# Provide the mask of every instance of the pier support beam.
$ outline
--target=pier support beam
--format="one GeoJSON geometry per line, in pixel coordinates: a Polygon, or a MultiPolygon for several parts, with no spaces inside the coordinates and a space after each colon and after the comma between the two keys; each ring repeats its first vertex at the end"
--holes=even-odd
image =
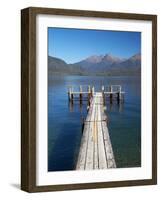
{"type": "Polygon", "coordinates": [[[90,107],[90,102],[91,96],[92,94],[90,85],[88,85],[88,104],[90,107]]]}
{"type": "Polygon", "coordinates": [[[94,95],[94,91],[95,93],[94,85],[92,88],[92,98],[94,95]]]}
{"type": "Polygon", "coordinates": [[[119,105],[120,102],[120,92],[118,92],[117,95],[117,101],[119,105]]]}
{"type": "MultiPolygon", "coordinates": [[[[74,100],[79,100],[81,105],[84,102],[82,101],[87,101],[87,102],[89,106],[92,99],[95,95],[96,94],[94,86],[87,85],[87,88],[84,92],[81,84],[79,87],[79,91],[75,91],[73,90],[73,86],[69,86],[68,89],[68,98],[73,104],[74,102],[74,100]]],[[[101,91],[103,99],[103,102],[102,102],[105,106],[106,102],[106,95],[108,95],[110,103],[111,105],[114,100],[117,100],[118,103],[123,102],[124,102],[124,93],[126,92],[123,92],[121,86],[119,85],[114,85],[108,86],[108,90],[106,90],[107,86],[102,85],[101,87],[101,91]]]]}
{"type": "Polygon", "coordinates": [[[80,104],[82,104],[82,94],[83,96],[82,91],[82,86],[80,84],[80,96],[79,94],[80,98],[80,104]]]}
{"type": "Polygon", "coordinates": [[[119,103],[123,100],[122,99],[121,86],[119,86],[119,90],[117,96],[118,94],[117,99],[118,103],[119,103]]]}
{"type": "Polygon", "coordinates": [[[111,92],[110,97],[110,102],[112,105],[113,94],[111,92]]]}
{"type": "Polygon", "coordinates": [[[74,95],[75,94],[71,93],[71,101],[73,104],[74,95]]]}
{"type": "Polygon", "coordinates": [[[113,93],[112,95],[113,89],[112,91],[112,86],[110,86],[110,103],[112,103],[113,97],[113,93]]]}
{"type": "Polygon", "coordinates": [[[103,103],[105,106],[105,95],[104,91],[105,89],[103,85],[102,87],[102,91],[103,103]]]}
{"type": "Polygon", "coordinates": [[[71,96],[71,88],[69,88],[68,91],[68,98],[70,102],[71,96]]]}
{"type": "Polygon", "coordinates": [[[73,89],[74,88],[70,87],[68,93],[68,95],[69,101],[73,101],[73,89]]]}

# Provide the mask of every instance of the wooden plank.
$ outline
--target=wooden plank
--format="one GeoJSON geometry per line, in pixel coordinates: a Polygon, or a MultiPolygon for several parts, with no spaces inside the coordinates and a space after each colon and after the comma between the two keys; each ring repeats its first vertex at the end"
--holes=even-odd
{"type": "Polygon", "coordinates": [[[93,98],[92,107],[91,117],[91,121],[89,127],[89,133],[88,142],[87,149],[86,158],[85,169],[88,170],[93,169],[93,162],[94,146],[94,139],[93,135],[94,131],[94,126],[95,110],[95,98],[93,98]]]}
{"type": "MultiPolygon", "coordinates": [[[[99,168],[98,161],[98,136],[97,131],[98,129],[96,120],[95,118],[94,125],[94,158],[92,159],[94,159],[93,163],[94,161],[94,166],[93,167],[94,169],[98,169],[99,168]]],[[[97,113],[97,108],[95,109],[96,111],[97,113]]]]}
{"type": "Polygon", "coordinates": [[[106,122],[102,122],[102,126],[104,141],[104,145],[106,153],[106,156],[108,168],[116,168],[116,165],[113,152],[111,143],[108,130],[106,122]]]}
{"type": "Polygon", "coordinates": [[[89,122],[91,118],[92,107],[90,107],[85,123],[84,127],[83,134],[81,141],[80,149],[77,162],[76,169],[77,170],[83,170],[85,169],[86,155],[87,147],[88,143],[89,131],[90,122],[89,122]]]}
{"type": "MultiPolygon", "coordinates": [[[[79,93],[86,94],[90,94],[91,92],[86,91],[88,92],[83,91],[85,92],[81,91],[83,92],[77,91],[71,92],[73,94],[81,94],[79,93]]],[[[104,92],[104,94],[117,94],[119,92],[104,92]]],[[[122,94],[126,93],[122,91],[120,93],[122,94]]]]}
{"type": "MultiPolygon", "coordinates": [[[[117,94],[118,92],[119,91],[114,92],[114,91],[110,92],[104,92],[104,94],[117,94]]],[[[119,93],[123,94],[126,93],[122,91],[119,93]]]]}
{"type": "Polygon", "coordinates": [[[107,117],[106,116],[104,112],[103,107],[101,111],[102,121],[102,127],[104,140],[104,144],[105,148],[107,161],[108,167],[109,168],[116,168],[116,164],[114,156],[111,142],[109,133],[106,121],[103,120],[107,117]]]}
{"type": "Polygon", "coordinates": [[[81,94],[79,93],[84,94],[89,94],[91,92],[86,91],[88,92],[85,92],[81,91],[83,92],[77,91],[79,92],[72,92],[72,94],[81,94]]]}
{"type": "Polygon", "coordinates": [[[89,130],[88,132],[89,127],[89,123],[84,126],[83,136],[82,136],[80,148],[81,150],[79,153],[78,159],[77,161],[76,170],[83,170],[85,169],[86,153],[87,146],[88,142],[88,138],[89,130]]]}
{"type": "MultiPolygon", "coordinates": [[[[93,157],[94,161],[94,165],[93,168],[95,169],[99,169],[98,154],[98,132],[97,134],[98,131],[97,118],[96,118],[98,114],[98,110],[96,106],[95,108],[95,112],[94,127],[94,159],[93,157]]],[[[96,98],[95,96],[95,100],[96,102],[94,103],[97,103],[96,98]]]]}
{"type": "MultiPolygon", "coordinates": [[[[107,123],[104,121],[106,117],[103,109],[103,106],[100,106],[101,116],[102,131],[103,135],[104,145],[106,156],[106,157],[108,168],[115,168],[116,166],[116,165],[113,152],[111,143],[109,134],[107,126],[107,123]]],[[[102,105],[101,100],[102,102],[102,98],[100,98],[100,102],[102,105]]]]}
{"type": "MultiPolygon", "coordinates": [[[[99,165],[99,169],[107,169],[107,164],[105,151],[103,137],[101,122],[97,122],[98,126],[98,155],[99,165]]],[[[100,93],[98,94],[97,92],[97,110],[98,108],[97,119],[99,121],[101,121],[101,117],[100,102],[100,97],[101,97],[100,93]]]]}

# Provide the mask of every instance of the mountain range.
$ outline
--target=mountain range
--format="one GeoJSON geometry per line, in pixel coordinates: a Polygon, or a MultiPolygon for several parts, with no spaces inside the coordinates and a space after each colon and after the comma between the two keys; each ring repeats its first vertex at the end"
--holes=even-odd
{"type": "Polygon", "coordinates": [[[141,55],[142,54],[138,53],[129,58],[125,59],[124,58],[120,58],[110,54],[102,55],[93,55],[79,62],[71,64],[68,64],[63,60],[59,58],[48,56],[48,70],[50,75],[55,74],[62,74],[83,75],[132,75],[139,75],[141,71],[141,55]]]}

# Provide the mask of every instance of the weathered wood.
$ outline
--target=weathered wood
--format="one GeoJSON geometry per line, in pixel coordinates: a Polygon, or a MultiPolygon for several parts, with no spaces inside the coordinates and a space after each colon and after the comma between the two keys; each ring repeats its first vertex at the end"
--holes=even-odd
{"type": "Polygon", "coordinates": [[[112,103],[113,94],[111,92],[110,95],[110,103],[112,103]]]}
{"type": "MultiPolygon", "coordinates": [[[[74,102],[74,100],[78,100],[78,98],[79,96],[80,104],[82,104],[83,100],[87,100],[88,102],[88,104],[90,104],[90,100],[93,95],[94,97],[95,91],[95,89],[93,85],[92,88],[89,84],[87,87],[87,90],[85,91],[83,91],[83,87],[81,84],[79,87],[79,91],[74,91],[73,86],[68,86],[68,92],[69,100],[74,102]]],[[[106,96],[109,96],[110,102],[111,104],[114,99],[116,98],[114,98],[116,95],[118,103],[123,102],[123,94],[126,93],[122,91],[120,85],[116,85],[106,86],[102,85],[101,90],[103,98],[103,102],[105,106],[106,100],[106,96]]]]}
{"type": "MultiPolygon", "coordinates": [[[[81,91],[75,91],[71,92],[74,94],[78,94],[79,96],[80,92],[81,91]]],[[[86,91],[83,91],[80,93],[84,94],[88,94],[90,92],[86,91]]]]}
{"type": "Polygon", "coordinates": [[[92,98],[94,95],[95,90],[93,86],[92,88],[92,98]]]}
{"type": "Polygon", "coordinates": [[[117,100],[119,104],[120,101],[120,92],[118,92],[117,95],[117,100]]]}
{"type": "Polygon", "coordinates": [[[71,100],[71,88],[69,88],[68,95],[69,100],[71,100]]]}
{"type": "Polygon", "coordinates": [[[101,108],[100,99],[100,95],[99,97],[97,93],[96,95],[98,96],[97,99],[97,108],[98,114],[97,112],[98,128],[98,155],[99,165],[99,169],[106,169],[107,167],[107,162],[105,153],[105,149],[104,145],[103,136],[102,126],[101,119],[101,113],[100,106],[101,108]]]}
{"type": "Polygon", "coordinates": [[[85,169],[88,170],[93,169],[93,161],[94,145],[94,139],[93,135],[95,130],[94,129],[94,124],[93,122],[95,118],[95,98],[93,101],[91,115],[91,122],[89,124],[89,135],[88,140],[87,153],[86,158],[85,169]]]}
{"type": "Polygon", "coordinates": [[[112,147],[110,139],[108,130],[106,122],[103,122],[102,125],[103,133],[105,148],[106,155],[108,168],[115,168],[116,166],[116,165],[115,161],[112,147]]]}
{"type": "MultiPolygon", "coordinates": [[[[76,167],[77,170],[83,170],[85,169],[86,157],[87,147],[88,143],[89,131],[89,127],[90,123],[88,122],[88,123],[86,122],[84,126],[84,129],[81,141],[81,143],[80,147],[81,151],[79,153],[78,159],[76,167]]],[[[85,119],[89,121],[90,119],[90,113],[86,116],[88,117],[85,119]]],[[[90,112],[92,111],[88,111],[90,112]]]]}
{"type": "Polygon", "coordinates": [[[81,105],[82,103],[82,96],[83,98],[82,90],[82,86],[80,84],[80,94],[79,92],[80,100],[81,105]]]}
{"type": "Polygon", "coordinates": [[[98,130],[97,126],[97,122],[95,120],[94,123],[94,156],[93,160],[94,158],[93,163],[93,169],[99,169],[99,165],[98,154],[98,137],[97,130],[98,130]]]}
{"type": "Polygon", "coordinates": [[[102,91],[103,103],[105,106],[105,96],[104,92],[105,88],[106,87],[102,86],[102,91]]]}
{"type": "Polygon", "coordinates": [[[117,166],[116,165],[113,152],[109,134],[106,121],[107,116],[104,112],[104,110],[103,97],[101,92],[98,92],[93,94],[93,98],[91,100],[87,117],[85,121],[82,139],[81,142],[79,154],[76,166],[77,171],[78,170],[82,170],[101,169],[114,168],[117,166]]]}
{"type": "Polygon", "coordinates": [[[72,93],[71,93],[71,98],[72,102],[74,98],[74,94],[72,93]]]}
{"type": "MultiPolygon", "coordinates": [[[[102,121],[103,136],[104,138],[105,148],[107,160],[109,164],[109,160],[113,159],[113,167],[116,167],[116,165],[115,161],[112,147],[109,133],[107,125],[107,120],[106,122],[107,117],[104,112],[103,107],[101,111],[102,121]]],[[[108,168],[110,168],[110,165],[108,164],[108,168]]]]}

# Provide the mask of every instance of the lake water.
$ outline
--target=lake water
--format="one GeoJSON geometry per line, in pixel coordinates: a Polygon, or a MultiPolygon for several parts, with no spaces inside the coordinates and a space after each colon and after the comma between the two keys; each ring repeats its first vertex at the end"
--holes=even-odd
{"type": "Polygon", "coordinates": [[[111,105],[107,99],[106,105],[107,109],[106,111],[108,116],[109,122],[108,126],[112,145],[117,166],[118,168],[127,167],[137,167],[141,166],[141,87],[140,89],[141,81],[139,76],[135,77],[131,76],[130,77],[124,76],[113,77],[93,76],[49,76],[48,83],[48,171],[56,171],[73,170],[75,166],[79,151],[82,134],[82,117],[86,119],[87,113],[87,102],[83,102],[83,105],[80,107],[79,101],[75,102],[73,106],[70,105],[68,101],[67,89],[68,85],[91,85],[95,86],[96,90],[100,89],[101,85],[121,85],[125,93],[124,103],[119,105],[116,101],[111,105]]]}

